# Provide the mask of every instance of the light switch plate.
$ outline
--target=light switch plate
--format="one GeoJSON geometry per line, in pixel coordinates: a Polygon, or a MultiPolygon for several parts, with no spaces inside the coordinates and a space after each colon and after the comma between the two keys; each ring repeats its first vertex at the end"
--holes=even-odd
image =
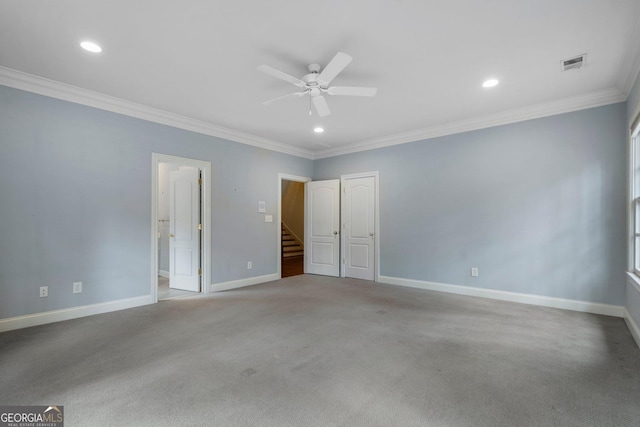
{"type": "Polygon", "coordinates": [[[269,222],[267,223],[273,222],[273,216],[271,215],[265,215],[265,222],[269,222]]]}
{"type": "Polygon", "coordinates": [[[259,205],[258,210],[259,213],[263,213],[266,212],[266,203],[263,201],[259,201],[259,205]]]}
{"type": "Polygon", "coordinates": [[[73,293],[82,293],[82,282],[73,282],[73,293]]]}

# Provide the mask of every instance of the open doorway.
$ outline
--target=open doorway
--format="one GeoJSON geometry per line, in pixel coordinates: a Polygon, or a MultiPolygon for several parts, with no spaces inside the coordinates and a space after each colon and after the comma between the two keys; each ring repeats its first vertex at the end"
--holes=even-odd
{"type": "Polygon", "coordinates": [[[304,274],[304,267],[305,193],[305,183],[311,180],[308,178],[279,174],[279,215],[280,225],[278,235],[279,258],[278,263],[278,268],[281,278],[304,274]]]}
{"type": "Polygon", "coordinates": [[[164,155],[153,153],[152,195],[152,225],[153,235],[152,252],[153,256],[152,269],[152,286],[151,293],[155,301],[209,292],[210,261],[209,256],[211,248],[210,240],[207,234],[210,229],[210,199],[207,195],[210,187],[211,166],[209,162],[164,155]]]}

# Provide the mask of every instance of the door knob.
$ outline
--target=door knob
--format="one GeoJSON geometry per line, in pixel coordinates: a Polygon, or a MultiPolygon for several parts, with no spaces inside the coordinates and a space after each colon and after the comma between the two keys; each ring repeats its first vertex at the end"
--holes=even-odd
{"type": "Polygon", "coordinates": [[[373,237],[374,233],[372,232],[370,232],[369,235],[371,237],[373,237]]]}
{"type": "Polygon", "coordinates": [[[335,231],[333,232],[334,236],[337,236],[338,232],[339,231],[335,231]]]}
{"type": "Polygon", "coordinates": [[[173,232],[172,234],[171,232],[169,235],[170,238],[173,238],[174,236],[173,232]]]}

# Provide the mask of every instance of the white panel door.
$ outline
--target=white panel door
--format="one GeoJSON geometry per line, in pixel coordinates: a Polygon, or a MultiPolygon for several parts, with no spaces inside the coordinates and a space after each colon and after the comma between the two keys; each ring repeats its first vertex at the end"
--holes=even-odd
{"type": "Polygon", "coordinates": [[[169,236],[170,248],[170,288],[200,292],[200,233],[199,229],[200,219],[200,196],[199,173],[198,169],[193,167],[187,167],[170,173],[170,186],[169,190],[170,210],[170,232],[169,236]]]}
{"type": "Polygon", "coordinates": [[[345,253],[345,276],[373,281],[375,277],[374,261],[375,257],[375,242],[374,238],[375,224],[375,177],[358,178],[346,179],[343,183],[344,192],[343,198],[345,218],[343,219],[344,229],[343,233],[345,253]]]}
{"type": "Polygon", "coordinates": [[[339,207],[340,181],[336,180],[309,182],[305,184],[305,237],[304,268],[305,273],[332,276],[339,276],[339,250],[340,246],[339,207]]]}

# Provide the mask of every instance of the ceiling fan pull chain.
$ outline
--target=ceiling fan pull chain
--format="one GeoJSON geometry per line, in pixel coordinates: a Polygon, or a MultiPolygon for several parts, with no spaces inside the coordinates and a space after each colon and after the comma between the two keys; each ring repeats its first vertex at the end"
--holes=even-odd
{"type": "Polygon", "coordinates": [[[310,95],[309,98],[309,115],[312,116],[312,100],[310,95]]]}

